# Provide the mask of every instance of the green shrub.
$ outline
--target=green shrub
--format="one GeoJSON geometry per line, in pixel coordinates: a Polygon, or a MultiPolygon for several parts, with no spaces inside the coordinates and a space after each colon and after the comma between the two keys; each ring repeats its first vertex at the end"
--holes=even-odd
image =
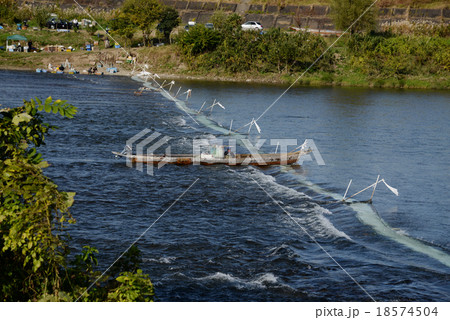
{"type": "Polygon", "coordinates": [[[18,6],[15,0],[0,0],[0,20],[2,20],[2,22],[13,23],[16,15],[16,13],[18,10],[18,6]]]}
{"type": "MultiPolygon", "coordinates": [[[[231,73],[254,71],[261,73],[275,72],[280,73],[292,73],[306,70],[326,49],[326,43],[321,37],[308,33],[287,33],[278,29],[270,29],[266,32],[254,31],[243,31],[241,27],[242,20],[237,14],[227,15],[220,11],[215,13],[211,19],[214,25],[214,30],[208,29],[202,25],[197,25],[182,33],[177,39],[179,51],[185,58],[193,69],[198,69],[207,71],[219,68],[231,73]]],[[[332,55],[326,54],[313,69],[321,69],[328,70],[333,63],[332,55]]]]}
{"type": "Polygon", "coordinates": [[[160,32],[164,35],[165,41],[169,41],[170,35],[173,29],[179,25],[181,20],[178,13],[174,8],[166,6],[164,6],[162,10],[160,18],[160,22],[157,27],[160,32]]]}
{"type": "Polygon", "coordinates": [[[422,36],[394,36],[390,34],[370,34],[368,35],[355,35],[350,38],[347,43],[348,52],[351,66],[369,75],[397,76],[406,75],[418,75],[448,72],[450,67],[450,39],[446,38],[422,36]]]}
{"type": "Polygon", "coordinates": [[[0,109],[0,130],[2,137],[0,143],[0,301],[74,301],[79,299],[83,301],[149,301],[153,299],[154,289],[149,278],[138,269],[140,258],[138,248],[131,247],[110,271],[111,277],[118,277],[114,280],[94,270],[97,264],[97,249],[85,246],[82,252],[72,262],[68,262],[68,242],[67,224],[75,222],[68,210],[73,204],[75,194],[60,191],[54,182],[43,174],[42,169],[48,166],[37,151],[38,147],[44,144],[46,135],[52,130],[57,128],[44,122],[41,112],[54,113],[71,119],[75,114],[77,109],[65,101],[55,100],[50,97],[43,102],[37,98],[25,102],[22,107],[0,109]]]}
{"type": "Polygon", "coordinates": [[[217,31],[206,28],[204,25],[198,24],[193,26],[187,31],[182,32],[178,38],[177,41],[182,54],[188,57],[190,57],[215,50],[219,44],[221,40],[220,34],[217,31]]]}
{"type": "Polygon", "coordinates": [[[50,17],[50,11],[45,7],[38,7],[34,10],[33,15],[33,22],[42,29],[43,28],[45,27],[47,22],[50,17]]]}

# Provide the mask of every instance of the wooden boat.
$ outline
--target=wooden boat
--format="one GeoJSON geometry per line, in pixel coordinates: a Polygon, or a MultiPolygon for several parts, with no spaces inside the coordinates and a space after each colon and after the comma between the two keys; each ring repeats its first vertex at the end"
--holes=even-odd
{"type": "Polygon", "coordinates": [[[295,152],[283,153],[257,154],[256,155],[248,154],[235,154],[219,157],[203,153],[199,155],[183,154],[161,155],[162,154],[146,155],[130,155],[125,153],[111,152],[117,157],[121,157],[125,158],[132,163],[142,163],[155,165],[162,164],[190,165],[194,164],[207,165],[214,165],[219,164],[235,166],[240,165],[249,165],[260,166],[293,164],[297,162],[301,156],[310,152],[310,150],[300,150],[295,152]]]}

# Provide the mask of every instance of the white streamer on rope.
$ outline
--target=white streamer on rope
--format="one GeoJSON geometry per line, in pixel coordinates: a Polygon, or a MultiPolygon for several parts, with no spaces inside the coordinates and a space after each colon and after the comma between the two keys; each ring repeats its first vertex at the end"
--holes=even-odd
{"type": "Polygon", "coordinates": [[[227,134],[231,134],[232,125],[233,123],[233,119],[231,119],[230,128],[229,129],[229,133],[227,134]]]}
{"type": "Polygon", "coordinates": [[[374,186],[372,194],[369,201],[371,202],[375,193],[375,191],[379,181],[380,175],[379,176],[378,174],[377,179],[374,186]]]}
{"type": "Polygon", "coordinates": [[[346,196],[350,186],[352,182],[352,180],[351,178],[347,188],[343,197],[344,200],[346,196]]]}
{"type": "Polygon", "coordinates": [[[192,91],[193,90],[189,89],[188,90],[182,93],[181,95],[186,95],[186,101],[191,97],[191,93],[192,91]]]}
{"type": "Polygon", "coordinates": [[[174,96],[175,99],[178,95],[182,87],[180,86],[177,92],[174,96]]]}
{"type": "Polygon", "coordinates": [[[248,126],[249,126],[248,133],[250,133],[251,128],[252,128],[254,124],[257,130],[259,134],[260,132],[261,134],[261,130],[259,126],[254,118],[252,118],[252,121],[240,128],[244,128],[248,126]]]}
{"type": "Polygon", "coordinates": [[[387,184],[384,179],[380,180],[384,183],[387,188],[397,196],[399,196],[399,194],[398,189],[395,188],[387,184]]]}
{"type": "Polygon", "coordinates": [[[220,102],[216,102],[216,100],[214,100],[213,104],[208,107],[207,110],[210,110],[212,112],[214,107],[217,105],[218,106],[222,108],[222,109],[226,109],[225,108],[220,102]]]}
{"type": "MultiPolygon", "coordinates": [[[[383,182],[389,190],[395,194],[397,196],[399,196],[398,190],[397,189],[392,187],[386,183],[384,179],[379,180],[378,181],[379,177],[378,175],[377,181],[374,183],[356,193],[346,198],[345,199],[345,194],[342,201],[345,201],[356,196],[357,195],[373,187],[374,187],[374,190],[370,199],[371,200],[375,191],[376,186],[380,183],[383,182]]],[[[347,195],[347,190],[346,193],[347,195]]],[[[350,187],[350,184],[349,185],[350,187]]],[[[348,191],[348,188],[347,189],[348,191]]]]}
{"type": "Polygon", "coordinates": [[[206,100],[202,105],[200,109],[197,111],[197,114],[199,114],[202,110],[206,103],[206,100]]]}
{"type": "Polygon", "coordinates": [[[166,84],[165,85],[165,81],[164,80],[163,84],[160,85],[160,88],[164,88],[165,87],[170,86],[169,91],[170,91],[172,87],[175,83],[176,82],[172,80],[172,81],[166,84]]]}

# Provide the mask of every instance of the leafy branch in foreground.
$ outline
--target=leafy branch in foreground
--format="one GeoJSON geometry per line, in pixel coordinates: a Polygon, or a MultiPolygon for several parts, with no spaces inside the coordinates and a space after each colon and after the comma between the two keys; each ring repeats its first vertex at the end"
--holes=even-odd
{"type": "Polygon", "coordinates": [[[38,99],[24,102],[23,106],[12,109],[1,109],[0,137],[0,170],[1,174],[0,191],[0,245],[1,249],[0,283],[3,300],[26,300],[35,298],[38,293],[57,292],[61,285],[60,266],[64,266],[64,256],[67,250],[63,231],[67,223],[74,223],[73,219],[68,211],[73,202],[74,193],[59,192],[55,184],[42,173],[42,169],[48,166],[36,149],[43,144],[50,129],[56,128],[43,122],[42,115],[37,112],[40,110],[59,112],[64,115],[72,117],[76,112],[76,108],[62,101],[53,102],[50,97],[43,103],[38,99]]]}
{"type": "MultiPolygon", "coordinates": [[[[41,154],[37,152],[37,148],[45,143],[45,137],[56,127],[44,122],[40,111],[51,112],[71,119],[76,113],[77,108],[63,100],[54,100],[50,97],[43,102],[37,98],[27,101],[20,107],[0,109],[0,253],[0,300],[5,301],[72,301],[79,297],[99,274],[93,268],[98,264],[95,254],[99,252],[95,248],[85,247],[82,253],[68,264],[67,259],[69,253],[67,241],[70,237],[66,231],[67,225],[75,222],[69,211],[74,201],[75,193],[59,191],[57,185],[43,173],[42,169],[49,165],[43,160],[41,154]]],[[[83,297],[84,301],[148,301],[153,299],[153,287],[148,277],[138,270],[139,252],[137,248],[130,251],[114,271],[117,280],[111,280],[107,277],[91,292],[83,297]]]]}

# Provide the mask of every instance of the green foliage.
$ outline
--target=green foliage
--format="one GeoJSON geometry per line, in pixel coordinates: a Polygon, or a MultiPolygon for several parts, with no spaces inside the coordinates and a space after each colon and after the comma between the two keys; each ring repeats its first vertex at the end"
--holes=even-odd
{"type": "Polygon", "coordinates": [[[190,57],[206,52],[215,50],[219,44],[221,40],[220,34],[217,31],[206,28],[204,25],[198,24],[189,29],[189,31],[182,32],[178,39],[178,43],[182,52],[185,56],[190,57]]]}
{"type": "Polygon", "coordinates": [[[161,21],[158,25],[158,30],[163,33],[166,41],[168,41],[170,37],[172,30],[180,24],[181,20],[180,18],[177,10],[173,8],[168,6],[164,6],[159,19],[161,21]]]}
{"type": "Polygon", "coordinates": [[[60,192],[52,181],[44,176],[41,169],[49,165],[43,161],[36,148],[44,143],[46,133],[55,127],[43,122],[42,117],[38,112],[43,110],[71,117],[75,114],[76,108],[64,101],[53,101],[51,97],[42,102],[38,99],[24,102],[22,107],[11,109],[0,109],[0,128],[1,138],[0,143],[1,171],[0,194],[0,235],[1,260],[0,273],[1,295],[4,300],[21,300],[36,299],[40,293],[57,292],[61,285],[60,266],[64,264],[64,255],[67,250],[62,233],[67,223],[75,222],[68,211],[73,202],[74,193],[60,192]]]}
{"type": "Polygon", "coordinates": [[[211,22],[214,24],[214,28],[222,34],[226,34],[231,35],[241,32],[242,19],[239,15],[235,13],[231,14],[227,14],[222,11],[216,11],[211,18],[211,22]]]}
{"type": "Polygon", "coordinates": [[[31,20],[33,16],[33,12],[31,8],[28,6],[20,6],[15,13],[15,20],[14,18],[15,23],[22,23],[25,21],[31,20]]]}
{"type": "Polygon", "coordinates": [[[352,35],[356,32],[367,31],[371,31],[375,30],[376,24],[376,19],[377,7],[373,6],[365,13],[366,9],[374,2],[371,0],[332,0],[331,4],[332,14],[336,27],[341,30],[347,30],[351,25],[350,32],[352,35]]]}
{"type": "Polygon", "coordinates": [[[50,17],[50,12],[46,7],[40,6],[42,7],[38,7],[34,10],[33,17],[33,22],[35,22],[41,29],[45,27],[46,25],[46,23],[50,17]]]}
{"type": "Polygon", "coordinates": [[[152,30],[155,24],[159,20],[162,11],[162,7],[160,3],[156,0],[125,0],[121,8],[120,16],[125,19],[127,19],[129,23],[133,25],[137,28],[142,31],[144,38],[144,46],[148,41],[148,37],[152,30]]]}
{"type": "Polygon", "coordinates": [[[50,96],[43,102],[37,97],[28,101],[24,101],[24,106],[12,109],[5,108],[0,110],[1,114],[1,119],[0,130],[2,139],[0,141],[0,159],[3,161],[9,160],[19,156],[24,156],[34,164],[39,164],[41,160],[36,152],[36,148],[43,144],[45,140],[45,136],[51,129],[55,129],[56,127],[43,122],[42,115],[37,112],[41,111],[57,113],[63,116],[72,119],[77,109],[65,100],[54,100],[50,96]],[[31,148],[28,147],[31,143],[31,148]]]}
{"type": "MultiPolygon", "coordinates": [[[[326,44],[321,37],[316,36],[309,33],[298,32],[291,34],[282,31],[278,29],[272,29],[262,36],[262,40],[259,48],[264,60],[266,66],[268,66],[268,70],[276,69],[279,73],[285,72],[290,73],[305,70],[326,50],[326,44]]],[[[332,60],[330,55],[327,55],[313,68],[327,70],[330,66],[332,60]]]]}
{"type": "Polygon", "coordinates": [[[76,222],[68,211],[74,201],[75,193],[59,191],[55,183],[44,175],[42,169],[48,166],[36,149],[45,143],[45,137],[56,127],[44,122],[41,112],[60,114],[65,117],[72,118],[78,109],[63,100],[54,100],[49,96],[44,102],[37,98],[25,102],[21,107],[0,109],[0,262],[0,301],[74,301],[80,297],[84,301],[149,301],[153,299],[154,289],[149,278],[137,268],[141,260],[139,250],[133,246],[111,270],[112,276],[120,276],[115,280],[94,270],[98,263],[96,256],[98,250],[88,246],[83,247],[82,251],[71,263],[67,263],[68,251],[67,241],[69,237],[66,231],[67,224],[76,222]],[[94,282],[96,284],[88,293],[87,290],[94,282]]]}
{"type": "Polygon", "coordinates": [[[15,17],[16,11],[17,13],[18,8],[17,4],[15,0],[0,0],[0,20],[1,20],[8,23],[13,23],[15,17]]]}
{"type": "Polygon", "coordinates": [[[113,277],[117,277],[120,273],[126,271],[135,273],[139,268],[140,264],[142,263],[141,252],[137,246],[133,245],[122,257],[122,258],[113,265],[110,269],[110,273],[113,277]]]}
{"type": "Polygon", "coordinates": [[[351,64],[355,68],[368,75],[375,76],[396,76],[434,74],[446,74],[450,69],[450,39],[446,38],[419,36],[421,37],[399,36],[390,36],[389,34],[355,35],[349,39],[347,43],[351,64]]]}
{"type": "Polygon", "coordinates": [[[128,46],[130,44],[136,30],[136,26],[130,23],[128,19],[123,16],[119,14],[119,15],[112,20],[110,22],[111,29],[113,33],[125,38],[127,42],[128,46]]]}
{"type": "Polygon", "coordinates": [[[138,269],[136,273],[126,272],[121,273],[119,277],[116,279],[121,285],[114,290],[108,293],[108,301],[122,302],[126,301],[130,301],[149,302],[154,300],[154,295],[155,295],[153,286],[148,275],[142,273],[142,269],[138,269]]]}
{"type": "MultiPolygon", "coordinates": [[[[232,73],[256,70],[264,73],[268,72],[287,73],[302,71],[309,67],[326,49],[326,44],[321,37],[307,33],[287,33],[277,29],[270,29],[264,33],[256,31],[243,31],[241,27],[241,18],[234,14],[228,16],[219,11],[212,18],[215,29],[211,30],[202,25],[196,25],[190,28],[188,32],[183,32],[178,38],[178,47],[180,52],[189,63],[191,67],[206,70],[221,68],[232,73]]],[[[328,70],[333,63],[332,56],[327,53],[314,68],[328,70]]]]}
{"type": "Polygon", "coordinates": [[[450,24],[437,24],[431,23],[427,21],[395,21],[393,22],[385,23],[381,25],[381,30],[387,34],[398,35],[428,36],[433,37],[450,37],[450,24]]]}
{"type": "Polygon", "coordinates": [[[71,299],[74,300],[80,298],[81,301],[153,301],[154,295],[154,288],[148,276],[139,269],[139,265],[142,261],[139,250],[136,246],[132,246],[122,257],[122,258],[113,265],[108,272],[110,276],[104,275],[94,269],[97,264],[96,254],[98,253],[97,249],[88,246],[84,246],[82,251],[71,263],[71,267],[67,269],[67,277],[70,281],[65,281],[63,289],[68,292],[72,292],[71,299]],[[96,284],[88,291],[85,290],[94,283],[96,284]]]}
{"type": "Polygon", "coordinates": [[[92,26],[88,26],[85,28],[88,34],[92,36],[95,35],[95,34],[99,29],[97,25],[90,25],[92,26]]]}
{"type": "Polygon", "coordinates": [[[74,262],[73,260],[73,265],[81,271],[79,272],[92,272],[94,267],[98,265],[98,261],[95,255],[95,254],[99,253],[97,249],[89,246],[83,246],[83,249],[81,254],[76,256],[74,262]]]}

